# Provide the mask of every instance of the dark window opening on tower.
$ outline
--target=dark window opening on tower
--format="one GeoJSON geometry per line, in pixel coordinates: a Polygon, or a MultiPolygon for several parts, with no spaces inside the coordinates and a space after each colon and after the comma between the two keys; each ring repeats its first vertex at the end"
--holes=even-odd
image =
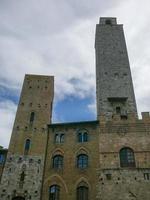
{"type": "Polygon", "coordinates": [[[106,174],[106,178],[107,180],[111,180],[112,179],[112,175],[110,174],[106,174]]]}
{"type": "Polygon", "coordinates": [[[110,19],[107,19],[105,22],[105,24],[109,25],[113,24],[112,23],[110,19]]]}
{"type": "Polygon", "coordinates": [[[128,119],[127,115],[121,115],[121,120],[127,120],[128,119]]]}
{"type": "Polygon", "coordinates": [[[121,108],[120,107],[116,107],[116,114],[120,114],[121,112],[121,108]]]}
{"type": "Polygon", "coordinates": [[[25,174],[24,171],[23,171],[20,176],[20,181],[23,182],[25,178],[25,174]]]}
{"type": "Polygon", "coordinates": [[[20,196],[12,198],[12,200],[25,200],[25,198],[23,197],[18,197],[20,196]]]}
{"type": "Polygon", "coordinates": [[[30,119],[30,123],[33,123],[35,117],[35,113],[33,112],[31,112],[30,119]]]}
{"type": "Polygon", "coordinates": [[[30,139],[27,139],[25,143],[24,155],[28,155],[28,154],[30,147],[30,139]]]}

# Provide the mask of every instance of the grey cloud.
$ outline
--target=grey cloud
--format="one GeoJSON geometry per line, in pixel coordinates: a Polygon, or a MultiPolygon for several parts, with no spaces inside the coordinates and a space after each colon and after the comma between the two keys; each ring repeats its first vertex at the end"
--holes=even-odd
{"type": "Polygon", "coordinates": [[[72,0],[67,1],[67,0],[38,0],[38,4],[36,0],[31,0],[21,1],[15,0],[11,1],[5,0],[5,2],[1,3],[0,10],[0,21],[1,21],[4,33],[7,34],[11,32],[15,37],[20,34],[23,38],[28,36],[31,37],[31,35],[40,35],[54,34],[65,29],[69,28],[80,21],[86,19],[90,19],[94,16],[101,16],[104,10],[114,6],[120,1],[116,0],[115,2],[111,0],[110,1],[96,0],[90,1],[92,0],[85,0],[81,1],[77,0],[76,1],[72,0]]]}

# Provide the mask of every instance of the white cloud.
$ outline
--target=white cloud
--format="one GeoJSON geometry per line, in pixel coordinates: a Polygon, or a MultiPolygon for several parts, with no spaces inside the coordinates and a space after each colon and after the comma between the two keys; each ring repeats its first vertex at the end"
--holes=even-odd
{"type": "Polygon", "coordinates": [[[0,145],[5,146],[3,147],[7,147],[9,143],[11,133],[12,129],[15,116],[17,106],[12,102],[10,101],[6,101],[4,102],[0,102],[0,114],[1,118],[0,135],[0,145]]]}

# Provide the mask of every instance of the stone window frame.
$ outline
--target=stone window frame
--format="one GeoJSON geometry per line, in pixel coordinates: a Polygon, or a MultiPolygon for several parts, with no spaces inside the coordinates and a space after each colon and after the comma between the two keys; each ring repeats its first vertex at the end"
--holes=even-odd
{"type": "Polygon", "coordinates": [[[79,200],[88,200],[89,198],[89,188],[87,183],[82,181],[82,182],[79,183],[76,189],[76,199],[79,200]]]}
{"type": "Polygon", "coordinates": [[[51,185],[49,188],[49,200],[59,200],[60,198],[60,186],[55,184],[56,185],[51,185]]]}
{"type": "Polygon", "coordinates": [[[54,139],[54,143],[59,144],[60,144],[64,143],[65,137],[65,133],[61,132],[56,132],[58,133],[55,133],[54,139]]]}
{"type": "Polygon", "coordinates": [[[79,155],[78,153],[76,160],[77,158],[77,168],[80,169],[87,169],[89,165],[89,158],[87,154],[85,153],[80,153],[79,155]]]}
{"type": "Polygon", "coordinates": [[[89,140],[89,135],[88,130],[83,128],[84,129],[79,129],[77,132],[77,142],[82,143],[90,141],[89,140]]]}
{"type": "Polygon", "coordinates": [[[119,153],[120,163],[120,167],[123,168],[134,168],[136,167],[136,163],[135,159],[134,150],[132,148],[128,147],[124,147],[120,149],[119,153]]]}
{"type": "Polygon", "coordinates": [[[64,156],[60,154],[57,154],[53,156],[52,159],[52,168],[56,170],[60,170],[63,169],[64,163],[64,156]]]}

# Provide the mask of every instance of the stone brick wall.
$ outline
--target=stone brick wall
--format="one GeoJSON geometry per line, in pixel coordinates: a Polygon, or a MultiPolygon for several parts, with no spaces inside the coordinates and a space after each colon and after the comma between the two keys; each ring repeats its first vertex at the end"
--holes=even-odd
{"type": "Polygon", "coordinates": [[[99,173],[99,182],[98,189],[99,191],[97,195],[97,199],[102,200],[142,200],[149,200],[150,194],[150,189],[149,191],[150,185],[150,181],[143,177],[145,173],[150,175],[150,168],[148,169],[140,169],[136,168],[138,169],[107,169],[99,170],[98,175],[99,173]],[[111,174],[111,179],[108,179],[108,174],[111,174]]]}
{"type": "Polygon", "coordinates": [[[130,200],[139,199],[149,200],[150,194],[149,187],[150,189],[150,118],[147,113],[143,114],[143,119],[139,120],[139,119],[133,117],[128,120],[121,120],[117,118],[108,122],[104,121],[101,119],[100,125],[99,146],[99,157],[100,167],[98,171],[99,180],[99,184],[97,186],[98,190],[99,190],[97,198],[101,200],[110,200],[108,199],[117,200],[130,200]],[[119,154],[120,150],[125,147],[129,147],[134,151],[135,161],[135,167],[120,167],[120,158],[119,154]]]}
{"type": "Polygon", "coordinates": [[[21,196],[26,198],[27,199],[31,199],[40,200],[41,189],[42,181],[44,158],[41,156],[25,156],[21,155],[15,156],[17,155],[7,156],[7,161],[5,166],[4,171],[2,178],[0,190],[0,199],[2,200],[6,200],[11,199],[16,196],[21,196]],[[21,179],[21,175],[23,171],[24,173],[24,181],[23,178],[21,179]]]}
{"type": "Polygon", "coordinates": [[[2,200],[11,199],[18,196],[25,197],[25,199],[33,199],[37,200],[41,198],[42,179],[43,175],[43,170],[45,155],[47,140],[47,126],[51,121],[52,110],[52,106],[54,90],[54,77],[47,76],[33,75],[26,75],[25,78],[18,107],[15,120],[11,138],[9,147],[8,154],[1,181],[0,190],[0,199],[2,200]],[[30,140],[29,150],[25,152],[26,140],[30,140]],[[31,113],[35,113],[32,119],[31,121],[31,113]]]}
{"type": "Polygon", "coordinates": [[[84,182],[88,185],[89,189],[89,199],[96,199],[96,184],[98,181],[98,177],[96,173],[99,165],[98,138],[98,132],[97,130],[98,122],[92,121],[94,122],[75,123],[69,124],[49,125],[49,135],[47,151],[46,158],[44,178],[42,200],[47,200],[49,197],[49,188],[51,185],[58,184],[60,187],[60,200],[75,200],[77,192],[76,191],[78,186],[80,182],[84,182]],[[52,159],[55,154],[60,154],[64,156],[64,160],[63,169],[59,170],[53,168],[52,163],[52,159]],[[77,168],[77,157],[80,153],[84,153],[88,155],[88,167],[85,169],[81,169],[77,168]],[[77,132],[82,129],[86,129],[88,133],[88,138],[89,138],[88,142],[78,142],[77,137],[77,132]],[[55,134],[64,132],[64,143],[55,143],[55,134]]]}
{"type": "Polygon", "coordinates": [[[99,24],[97,24],[96,29],[95,47],[96,53],[96,79],[97,101],[97,115],[105,114],[105,116],[112,116],[112,114],[116,112],[116,107],[121,107],[121,110],[123,113],[128,112],[135,113],[137,112],[135,99],[131,75],[128,57],[126,45],[124,36],[123,27],[121,24],[117,24],[116,18],[101,18],[99,24]],[[110,24],[107,24],[108,19],[110,22],[110,24]],[[120,101],[122,97],[122,101],[120,101]]]}

